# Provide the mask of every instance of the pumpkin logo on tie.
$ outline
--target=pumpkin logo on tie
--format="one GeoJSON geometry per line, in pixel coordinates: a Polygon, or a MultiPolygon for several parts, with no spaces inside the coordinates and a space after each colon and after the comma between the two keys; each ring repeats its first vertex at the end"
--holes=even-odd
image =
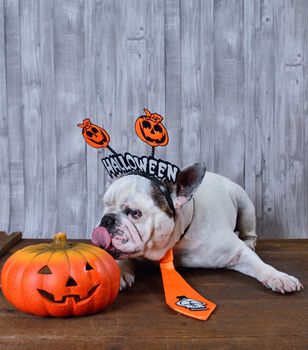
{"type": "Polygon", "coordinates": [[[77,126],[82,128],[82,133],[85,140],[89,145],[95,148],[105,148],[107,147],[110,140],[110,137],[108,133],[101,127],[97,125],[91,123],[90,119],[84,119],[82,124],[78,124],[77,126]]]}
{"type": "Polygon", "coordinates": [[[208,310],[208,309],[205,303],[194,299],[188,298],[185,296],[178,296],[176,297],[180,300],[175,304],[184,307],[192,311],[201,311],[208,310]]]}
{"type": "Polygon", "coordinates": [[[151,114],[151,112],[146,109],[144,109],[146,116],[141,116],[136,120],[135,125],[135,130],[139,138],[144,142],[153,147],[162,146],[167,145],[169,140],[168,133],[165,127],[162,123],[163,117],[157,113],[151,114]]]}

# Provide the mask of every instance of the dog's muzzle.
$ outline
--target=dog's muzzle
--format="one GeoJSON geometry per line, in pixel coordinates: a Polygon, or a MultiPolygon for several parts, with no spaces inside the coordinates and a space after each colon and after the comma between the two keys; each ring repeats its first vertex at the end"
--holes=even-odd
{"type": "Polygon", "coordinates": [[[92,243],[104,249],[109,253],[116,259],[123,259],[127,257],[140,252],[140,247],[142,244],[141,236],[137,228],[129,219],[124,216],[120,219],[113,213],[109,213],[104,215],[101,221],[100,226],[95,228],[92,233],[92,243]]]}

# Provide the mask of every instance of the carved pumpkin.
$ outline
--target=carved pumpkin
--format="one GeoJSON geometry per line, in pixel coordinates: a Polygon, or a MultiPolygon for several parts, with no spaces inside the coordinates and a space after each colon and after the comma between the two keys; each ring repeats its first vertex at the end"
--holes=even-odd
{"type": "Polygon", "coordinates": [[[165,127],[162,123],[163,117],[156,113],[152,114],[146,109],[144,109],[146,116],[141,116],[136,120],[135,125],[135,130],[137,134],[140,139],[148,144],[153,147],[159,146],[163,146],[167,145],[169,140],[168,133],[165,127]]]}
{"type": "Polygon", "coordinates": [[[97,125],[91,123],[90,119],[84,119],[82,124],[78,124],[77,126],[83,128],[82,131],[83,136],[86,142],[91,146],[95,148],[105,148],[107,147],[110,140],[110,137],[108,133],[104,129],[97,125]]]}
{"type": "Polygon", "coordinates": [[[41,316],[50,316],[63,317],[72,315],[77,316],[96,313],[114,301],[118,293],[120,282],[120,273],[117,263],[107,252],[95,246],[79,242],[68,243],[64,233],[59,233],[55,235],[52,243],[44,243],[26,247],[13,254],[6,262],[3,267],[1,278],[3,292],[8,301],[21,311],[41,316]]]}

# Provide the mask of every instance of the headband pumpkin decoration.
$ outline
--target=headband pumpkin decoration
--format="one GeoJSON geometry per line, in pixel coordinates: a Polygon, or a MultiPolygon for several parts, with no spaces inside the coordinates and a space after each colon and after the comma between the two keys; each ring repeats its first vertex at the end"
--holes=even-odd
{"type": "Polygon", "coordinates": [[[175,184],[179,169],[177,166],[166,161],[155,158],[155,147],[160,146],[166,146],[169,140],[168,133],[162,122],[163,117],[156,113],[151,114],[148,109],[144,109],[146,115],[138,117],[135,123],[135,131],[140,139],[152,147],[152,153],[150,157],[133,155],[127,152],[123,154],[118,154],[114,149],[109,146],[110,137],[106,130],[99,126],[91,123],[90,119],[84,119],[82,123],[76,125],[82,128],[82,135],[89,146],[96,148],[106,148],[113,153],[111,156],[102,158],[101,160],[110,177],[113,178],[119,176],[126,175],[138,172],[143,176],[147,176],[161,180],[166,179],[175,184]]]}
{"type": "MultiPolygon", "coordinates": [[[[110,138],[107,132],[99,126],[92,124],[89,119],[85,119],[82,124],[77,125],[83,128],[82,133],[87,143],[91,146],[97,148],[108,148],[114,155],[100,159],[111,178],[123,175],[127,175],[131,174],[138,175],[148,178],[159,189],[166,200],[175,218],[176,212],[174,207],[170,192],[163,182],[165,179],[175,184],[179,170],[177,166],[166,161],[154,158],[156,146],[166,146],[169,141],[169,136],[166,128],[162,123],[163,117],[156,113],[151,113],[148,109],[144,109],[145,115],[138,117],[135,123],[135,132],[140,139],[152,147],[152,153],[150,157],[133,155],[127,152],[122,155],[114,151],[109,145],[110,138]]],[[[166,302],[172,309],[187,316],[201,320],[207,320],[216,307],[214,303],[206,299],[191,287],[179,274],[175,269],[173,263],[173,252],[170,248],[160,262],[160,263],[166,302]]],[[[92,233],[92,243],[96,244],[95,238],[92,233]]]]}
{"type": "Polygon", "coordinates": [[[112,153],[116,153],[109,145],[110,137],[106,130],[99,126],[91,123],[90,119],[83,119],[83,123],[79,124],[76,125],[81,128],[82,128],[82,134],[85,140],[91,147],[98,148],[108,148],[112,153]]]}
{"type": "Polygon", "coordinates": [[[136,120],[135,125],[135,130],[138,137],[143,141],[153,147],[161,146],[165,146],[168,144],[169,140],[167,129],[165,127],[162,123],[163,117],[157,113],[151,114],[148,109],[144,109],[146,116],[141,116],[136,120]]]}

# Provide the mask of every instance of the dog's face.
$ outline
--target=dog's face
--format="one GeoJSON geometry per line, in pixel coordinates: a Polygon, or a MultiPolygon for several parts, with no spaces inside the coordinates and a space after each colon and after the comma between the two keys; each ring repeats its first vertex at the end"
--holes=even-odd
{"type": "Polygon", "coordinates": [[[188,202],[194,192],[200,184],[205,173],[205,169],[204,165],[199,163],[180,171],[177,182],[174,186],[168,185],[177,214],[175,217],[167,201],[155,183],[148,179],[137,175],[132,175],[124,176],[116,181],[109,187],[104,196],[104,210],[100,225],[92,232],[92,242],[96,245],[100,246],[108,251],[114,258],[119,259],[142,256],[151,260],[157,260],[161,258],[161,252],[169,248],[175,223],[176,217],[180,212],[183,205],[188,202]]]}

